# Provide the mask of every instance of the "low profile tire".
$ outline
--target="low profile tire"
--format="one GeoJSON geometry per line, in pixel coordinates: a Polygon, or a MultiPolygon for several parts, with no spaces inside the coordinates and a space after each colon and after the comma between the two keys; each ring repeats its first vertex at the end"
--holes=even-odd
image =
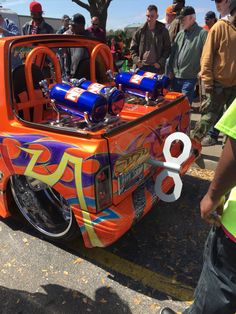
{"type": "Polygon", "coordinates": [[[70,206],[66,200],[57,192],[46,184],[36,179],[27,176],[19,175],[14,175],[11,179],[11,191],[17,207],[17,214],[29,225],[44,237],[50,240],[55,241],[71,240],[79,235],[79,229],[70,206]]]}

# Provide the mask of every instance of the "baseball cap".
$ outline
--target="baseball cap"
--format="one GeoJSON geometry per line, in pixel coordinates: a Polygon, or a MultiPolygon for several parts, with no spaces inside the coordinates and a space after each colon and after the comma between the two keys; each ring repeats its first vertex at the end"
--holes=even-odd
{"type": "Polygon", "coordinates": [[[74,15],[73,15],[70,21],[70,24],[81,24],[85,25],[85,19],[83,15],[78,13],[74,15]]]}
{"type": "Polygon", "coordinates": [[[212,11],[208,11],[205,16],[205,19],[216,19],[216,16],[214,12],[212,11]]]}
{"type": "Polygon", "coordinates": [[[230,2],[229,9],[231,15],[232,13],[236,8],[236,0],[231,0],[230,2]]]}
{"type": "Polygon", "coordinates": [[[42,7],[40,3],[36,1],[32,1],[34,2],[31,2],[29,6],[30,12],[35,13],[42,13],[43,11],[42,12],[42,7]]]}
{"type": "Polygon", "coordinates": [[[195,14],[195,12],[194,8],[190,6],[185,6],[187,7],[182,8],[178,17],[177,15],[177,18],[180,19],[186,16],[190,15],[195,14]]]}
{"type": "Polygon", "coordinates": [[[62,17],[63,20],[70,20],[70,17],[68,15],[64,14],[62,17]]]}
{"type": "Polygon", "coordinates": [[[185,0],[173,0],[173,4],[182,3],[185,5],[185,0]]]}
{"type": "Polygon", "coordinates": [[[175,16],[176,12],[174,12],[175,5],[169,5],[166,9],[166,13],[170,14],[174,14],[175,16]]]}

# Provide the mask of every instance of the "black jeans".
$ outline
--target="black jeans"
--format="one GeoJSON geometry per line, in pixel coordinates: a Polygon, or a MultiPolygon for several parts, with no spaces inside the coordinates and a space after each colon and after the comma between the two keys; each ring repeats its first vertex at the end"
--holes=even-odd
{"type": "Polygon", "coordinates": [[[229,239],[221,228],[212,228],[205,245],[204,256],[204,262],[202,271],[194,295],[194,303],[182,313],[187,314],[234,314],[236,311],[236,243],[229,239]]]}

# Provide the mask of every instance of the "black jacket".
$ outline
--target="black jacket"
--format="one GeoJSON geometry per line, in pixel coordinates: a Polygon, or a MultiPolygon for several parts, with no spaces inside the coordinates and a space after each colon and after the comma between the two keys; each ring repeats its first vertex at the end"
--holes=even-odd
{"type": "MultiPolygon", "coordinates": [[[[53,30],[52,26],[45,22],[44,18],[39,26],[38,26],[37,30],[37,34],[50,34],[54,33],[54,28],[53,30]]],[[[22,26],[22,31],[23,35],[28,35],[32,34],[32,22],[33,22],[32,20],[24,24],[23,28],[22,26]]]]}

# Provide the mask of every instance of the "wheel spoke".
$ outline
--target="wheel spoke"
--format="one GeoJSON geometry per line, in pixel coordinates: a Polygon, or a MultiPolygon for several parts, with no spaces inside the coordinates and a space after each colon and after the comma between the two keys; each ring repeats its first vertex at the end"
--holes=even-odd
{"type": "Polygon", "coordinates": [[[61,238],[67,234],[70,229],[72,222],[72,211],[67,201],[56,191],[44,183],[36,179],[29,177],[16,175],[11,178],[11,187],[14,198],[19,210],[23,216],[36,230],[45,235],[52,238],[61,238]]]}

